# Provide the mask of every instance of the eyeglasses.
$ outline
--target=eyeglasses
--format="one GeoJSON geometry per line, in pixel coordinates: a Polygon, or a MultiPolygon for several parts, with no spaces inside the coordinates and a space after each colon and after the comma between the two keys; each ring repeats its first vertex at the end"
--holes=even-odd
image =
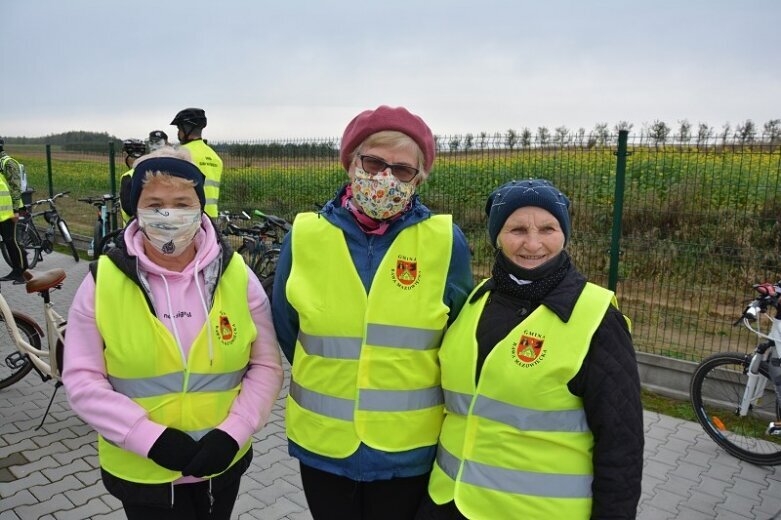
{"type": "Polygon", "coordinates": [[[419,169],[410,166],[399,164],[390,164],[379,158],[369,155],[358,155],[363,170],[371,175],[375,175],[389,168],[391,169],[392,175],[402,182],[410,182],[419,174],[419,169]]]}

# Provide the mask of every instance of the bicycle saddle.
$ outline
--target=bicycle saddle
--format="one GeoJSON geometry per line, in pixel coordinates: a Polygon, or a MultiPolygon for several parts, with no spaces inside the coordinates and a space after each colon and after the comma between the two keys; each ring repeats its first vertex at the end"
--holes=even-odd
{"type": "Polygon", "coordinates": [[[66,277],[65,269],[59,268],[38,272],[27,270],[23,272],[23,276],[26,281],[26,290],[28,293],[41,292],[47,290],[60,284],[66,277]]]}

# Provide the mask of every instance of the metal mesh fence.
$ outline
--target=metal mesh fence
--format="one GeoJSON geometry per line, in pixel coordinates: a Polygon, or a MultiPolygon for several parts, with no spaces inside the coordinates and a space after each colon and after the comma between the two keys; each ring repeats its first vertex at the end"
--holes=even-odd
{"type": "MultiPolygon", "coordinates": [[[[632,319],[636,349],[677,358],[696,360],[713,352],[725,350],[749,351],[755,340],[741,328],[730,326],[751,296],[751,283],[780,279],[781,149],[778,136],[753,136],[749,139],[654,137],[643,135],[629,138],[616,291],[622,311],[632,319]]],[[[466,235],[473,252],[473,269],[477,280],[489,274],[494,253],[486,236],[484,207],[487,196],[496,187],[511,179],[547,178],[572,199],[572,237],[568,248],[577,266],[595,283],[608,284],[616,179],[616,136],[610,134],[534,135],[530,133],[481,135],[437,136],[438,157],[428,181],[419,189],[420,197],[435,213],[451,213],[466,235]]],[[[225,162],[219,208],[237,211],[258,209],[292,220],[299,211],[314,211],[348,180],[338,158],[338,139],[305,140],[211,143],[225,162]]],[[[71,200],[60,205],[73,229],[89,234],[95,219],[88,207],[75,198],[109,192],[109,152],[75,152],[53,147],[51,151],[52,191],[71,190],[71,200]]],[[[48,193],[47,160],[42,146],[6,146],[8,152],[26,165],[29,184],[37,188],[36,199],[48,193]]],[[[122,154],[116,154],[116,179],[126,170],[122,154]]]]}

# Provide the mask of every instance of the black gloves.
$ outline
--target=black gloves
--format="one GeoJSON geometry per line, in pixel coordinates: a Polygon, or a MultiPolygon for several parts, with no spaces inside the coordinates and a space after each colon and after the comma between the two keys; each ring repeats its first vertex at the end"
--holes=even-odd
{"type": "Polygon", "coordinates": [[[166,428],[149,450],[148,457],[157,464],[167,469],[177,471],[181,471],[192,461],[199,449],[198,443],[185,433],[179,430],[172,428],[166,428]]]}
{"type": "Polygon", "coordinates": [[[219,429],[213,429],[197,442],[197,452],[190,462],[182,471],[184,476],[193,475],[191,476],[202,477],[222,472],[229,466],[239,449],[239,445],[230,435],[219,429]]]}

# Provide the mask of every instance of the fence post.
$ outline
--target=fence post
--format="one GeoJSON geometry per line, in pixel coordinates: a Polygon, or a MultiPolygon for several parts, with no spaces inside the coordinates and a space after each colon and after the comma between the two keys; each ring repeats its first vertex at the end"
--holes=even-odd
{"type": "Polygon", "coordinates": [[[46,153],[47,167],[47,175],[49,196],[50,198],[54,196],[53,185],[52,165],[51,152],[51,145],[47,143],[45,146],[46,153]]]}
{"type": "Polygon", "coordinates": [[[608,288],[612,291],[616,291],[618,277],[618,273],[620,250],[620,242],[622,221],[626,166],[628,151],[627,153],[628,130],[620,130],[618,137],[618,148],[615,154],[617,156],[616,165],[616,178],[611,242],[608,281],[608,288]]]}
{"type": "MultiPolygon", "coordinates": [[[[110,193],[112,197],[116,195],[116,183],[115,152],[115,144],[113,140],[109,142],[109,181],[110,193]]],[[[110,229],[117,229],[116,212],[111,210],[110,215],[110,229]]]]}

